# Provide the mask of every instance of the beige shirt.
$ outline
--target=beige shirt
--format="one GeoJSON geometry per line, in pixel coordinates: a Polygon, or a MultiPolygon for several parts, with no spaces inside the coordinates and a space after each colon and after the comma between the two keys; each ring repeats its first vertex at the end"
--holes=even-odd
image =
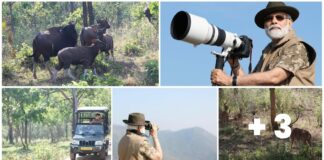
{"type": "Polygon", "coordinates": [[[314,63],[316,55],[315,50],[311,46],[306,43],[302,41],[296,36],[294,31],[292,30],[282,39],[276,43],[271,43],[267,45],[267,46],[263,51],[263,53],[256,67],[253,72],[263,72],[271,70],[277,67],[281,68],[291,73],[291,76],[289,77],[280,84],[279,85],[299,86],[304,85],[314,85],[315,73],[315,63],[314,63]]]}
{"type": "Polygon", "coordinates": [[[131,132],[127,132],[126,135],[123,136],[119,143],[118,148],[118,152],[119,160],[151,160],[157,153],[156,149],[149,144],[147,139],[143,136],[141,136],[137,134],[131,132]]]}

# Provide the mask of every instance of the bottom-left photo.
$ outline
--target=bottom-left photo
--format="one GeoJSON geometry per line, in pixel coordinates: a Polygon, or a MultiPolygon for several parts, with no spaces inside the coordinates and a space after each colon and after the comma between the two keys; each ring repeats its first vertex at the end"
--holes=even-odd
{"type": "Polygon", "coordinates": [[[17,88],[3,88],[2,93],[2,160],[38,159],[45,160],[82,160],[86,159],[90,160],[94,159],[107,160],[111,158],[111,89],[105,88],[17,88]]]}

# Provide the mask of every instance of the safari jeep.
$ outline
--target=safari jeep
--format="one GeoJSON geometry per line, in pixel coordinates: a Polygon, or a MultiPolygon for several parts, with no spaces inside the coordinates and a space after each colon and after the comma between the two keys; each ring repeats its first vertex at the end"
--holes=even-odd
{"type": "Polygon", "coordinates": [[[110,122],[108,114],[108,109],[105,107],[79,107],[76,113],[76,119],[75,124],[72,130],[73,139],[70,145],[70,159],[75,160],[77,153],[79,156],[92,155],[97,155],[101,160],[105,160],[108,154],[109,141],[108,136],[110,132],[109,126],[110,122]],[[95,118],[99,113],[101,117],[101,121],[99,123],[95,118]]]}

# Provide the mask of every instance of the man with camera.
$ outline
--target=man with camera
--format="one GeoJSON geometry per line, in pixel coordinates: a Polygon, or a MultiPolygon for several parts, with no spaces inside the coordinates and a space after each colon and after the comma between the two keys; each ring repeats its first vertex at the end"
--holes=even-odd
{"type": "MultiPolygon", "coordinates": [[[[293,28],[292,27],[293,22],[298,18],[299,12],[296,8],[289,6],[282,2],[269,2],[266,8],[258,12],[255,17],[255,22],[257,26],[265,30],[267,36],[272,40],[265,48],[257,65],[251,74],[245,74],[237,58],[229,58],[228,61],[232,69],[234,76],[227,76],[222,69],[213,69],[211,76],[211,80],[213,84],[222,85],[285,85],[293,86],[306,85],[314,85],[315,71],[315,65],[314,63],[316,56],[315,50],[308,44],[297,37],[293,28]]],[[[240,50],[234,49],[234,54],[239,54],[240,50]]]]}
{"type": "Polygon", "coordinates": [[[127,128],[126,135],[123,136],[119,143],[118,148],[118,152],[119,160],[162,160],[163,154],[162,155],[162,150],[157,136],[158,126],[154,124],[152,124],[148,121],[145,121],[145,119],[144,114],[140,113],[133,113],[129,114],[128,120],[123,120],[123,122],[127,124],[127,128]],[[153,139],[154,147],[150,146],[145,134],[145,130],[149,130],[151,135],[153,139]]]}

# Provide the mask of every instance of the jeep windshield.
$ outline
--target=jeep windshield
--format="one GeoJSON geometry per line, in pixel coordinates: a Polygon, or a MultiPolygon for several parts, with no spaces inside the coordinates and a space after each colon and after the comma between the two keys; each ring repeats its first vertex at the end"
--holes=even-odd
{"type": "Polygon", "coordinates": [[[79,124],[76,126],[76,130],[75,134],[82,135],[102,135],[104,134],[104,130],[103,125],[97,124],[79,124]]]}

